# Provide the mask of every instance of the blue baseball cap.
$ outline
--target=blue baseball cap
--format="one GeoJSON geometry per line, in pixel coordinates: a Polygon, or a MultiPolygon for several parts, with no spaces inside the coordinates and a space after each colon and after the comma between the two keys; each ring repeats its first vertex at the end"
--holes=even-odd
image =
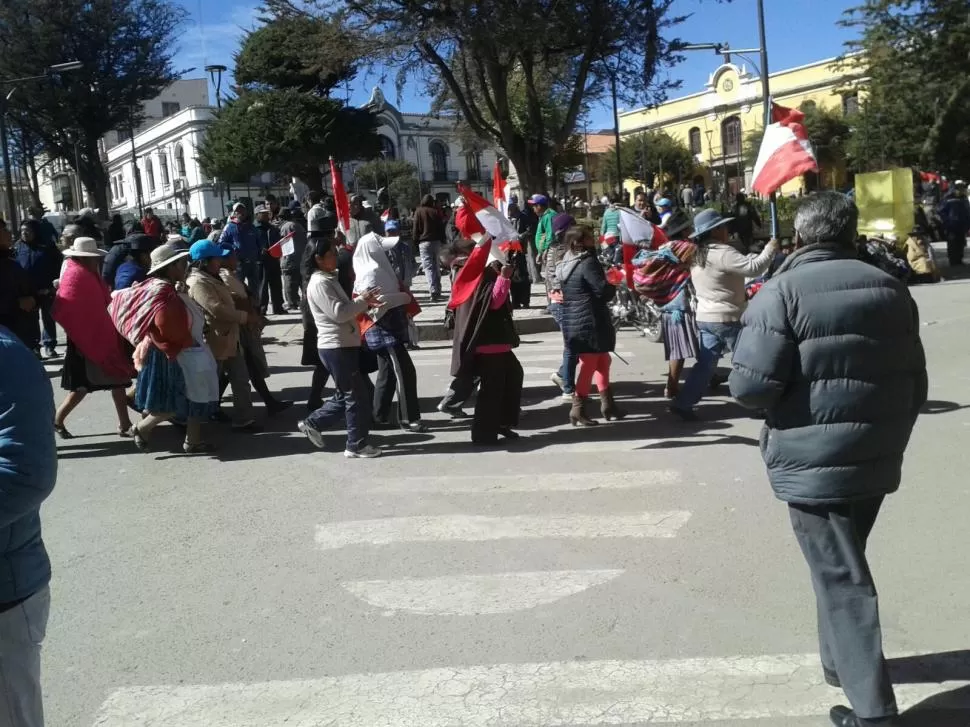
{"type": "Polygon", "coordinates": [[[189,250],[191,260],[196,261],[214,258],[223,258],[228,256],[231,252],[231,250],[224,249],[217,244],[207,240],[201,240],[192,244],[189,250]]]}
{"type": "Polygon", "coordinates": [[[539,205],[548,207],[549,203],[548,199],[545,195],[539,194],[534,194],[528,199],[528,204],[533,205],[539,205]]]}

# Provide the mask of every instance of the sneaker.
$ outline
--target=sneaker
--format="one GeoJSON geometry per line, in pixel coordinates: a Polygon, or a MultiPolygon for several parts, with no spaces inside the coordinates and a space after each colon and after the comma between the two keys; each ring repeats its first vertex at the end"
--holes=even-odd
{"type": "Polygon", "coordinates": [[[344,456],[347,458],[361,458],[368,459],[380,457],[382,454],[382,450],[373,446],[368,445],[356,451],[348,449],[344,451],[344,456]]]}
{"type": "Polygon", "coordinates": [[[565,392],[565,383],[563,379],[558,372],[555,372],[550,375],[550,380],[559,388],[565,392]]]}
{"type": "Polygon", "coordinates": [[[436,407],[439,412],[449,415],[452,419],[460,419],[467,418],[470,416],[459,406],[452,406],[450,407],[440,402],[436,407]]]}
{"type": "Polygon", "coordinates": [[[563,402],[571,403],[574,396],[574,392],[569,392],[563,391],[561,398],[563,402]]]}
{"type": "Polygon", "coordinates": [[[304,420],[302,420],[297,423],[297,429],[306,436],[311,443],[319,449],[325,449],[325,442],[322,434],[304,420]]]}
{"type": "Polygon", "coordinates": [[[56,349],[52,346],[47,346],[44,351],[45,357],[49,359],[57,357],[57,353],[56,349]]]}
{"type": "Polygon", "coordinates": [[[401,425],[401,429],[404,431],[416,433],[424,433],[428,432],[428,426],[418,419],[417,421],[405,423],[401,425]]]}

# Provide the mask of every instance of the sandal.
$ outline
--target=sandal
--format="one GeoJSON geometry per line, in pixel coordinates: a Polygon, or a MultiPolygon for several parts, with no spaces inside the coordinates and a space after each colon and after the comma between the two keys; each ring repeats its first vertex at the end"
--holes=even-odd
{"type": "Polygon", "coordinates": [[[188,455],[203,454],[213,453],[216,449],[214,445],[208,442],[202,442],[192,445],[183,442],[183,452],[188,455]]]}
{"type": "Polygon", "coordinates": [[[139,451],[144,453],[150,451],[149,442],[143,437],[136,424],[131,430],[131,435],[136,447],[139,451]]]}
{"type": "Polygon", "coordinates": [[[133,438],[134,425],[129,424],[127,428],[119,426],[118,432],[118,436],[122,438],[133,438]]]}
{"type": "Polygon", "coordinates": [[[73,439],[74,435],[67,430],[65,425],[57,425],[55,422],[54,427],[54,431],[61,439],[66,440],[73,439]]]}

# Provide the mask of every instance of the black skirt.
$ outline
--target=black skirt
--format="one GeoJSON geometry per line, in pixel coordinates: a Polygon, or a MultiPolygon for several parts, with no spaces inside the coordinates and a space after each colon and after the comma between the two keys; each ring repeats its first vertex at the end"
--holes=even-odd
{"type": "Polygon", "coordinates": [[[119,380],[113,379],[107,375],[95,364],[86,359],[77,349],[69,338],[67,344],[61,379],[61,388],[71,392],[80,390],[91,391],[108,390],[127,387],[131,384],[131,380],[119,380]]]}

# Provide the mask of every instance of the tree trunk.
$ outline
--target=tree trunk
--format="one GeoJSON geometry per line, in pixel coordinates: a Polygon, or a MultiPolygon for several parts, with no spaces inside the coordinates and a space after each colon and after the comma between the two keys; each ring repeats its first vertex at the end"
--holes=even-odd
{"type": "Polygon", "coordinates": [[[509,152],[509,157],[516,170],[521,188],[526,198],[532,194],[540,193],[544,194],[548,192],[545,165],[544,161],[537,154],[530,154],[521,149],[509,152]]]}
{"type": "Polygon", "coordinates": [[[80,169],[75,170],[80,176],[83,185],[89,197],[92,201],[92,206],[99,210],[99,218],[108,219],[109,204],[108,197],[108,175],[99,153],[97,139],[85,143],[78,160],[71,160],[75,165],[80,162],[80,169]]]}

